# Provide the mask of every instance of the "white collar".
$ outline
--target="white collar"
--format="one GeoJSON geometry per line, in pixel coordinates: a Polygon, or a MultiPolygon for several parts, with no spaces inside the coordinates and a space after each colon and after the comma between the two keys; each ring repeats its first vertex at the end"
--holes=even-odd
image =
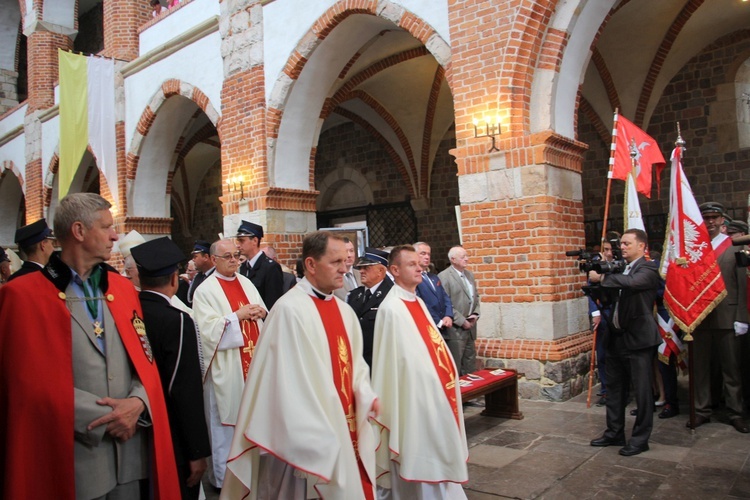
{"type": "Polygon", "coordinates": [[[218,272],[216,272],[215,275],[217,278],[226,281],[233,281],[237,278],[236,273],[234,274],[230,277],[225,276],[218,272]]]}
{"type": "Polygon", "coordinates": [[[333,300],[334,296],[333,293],[327,294],[323,292],[312,286],[305,276],[297,283],[296,287],[299,287],[309,295],[312,297],[322,298],[324,301],[333,300]]]}

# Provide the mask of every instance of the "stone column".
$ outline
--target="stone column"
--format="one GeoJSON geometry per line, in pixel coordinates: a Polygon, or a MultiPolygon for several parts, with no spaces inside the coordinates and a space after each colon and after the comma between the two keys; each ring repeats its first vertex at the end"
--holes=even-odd
{"type": "Polygon", "coordinates": [[[221,143],[224,226],[225,234],[234,234],[242,219],[263,225],[267,241],[276,247],[280,258],[285,260],[295,257],[299,250],[303,236],[316,228],[315,209],[316,192],[310,191],[274,188],[269,181],[267,145],[267,109],[265,97],[263,46],[262,1],[257,0],[222,0],[221,5],[220,31],[222,38],[221,51],[224,63],[224,80],[222,92],[222,117],[218,127],[221,143]],[[242,190],[237,189],[237,183],[230,186],[226,180],[242,178],[242,190]]]}
{"type": "Polygon", "coordinates": [[[565,257],[564,252],[584,245],[584,236],[581,170],[585,145],[551,130],[535,133],[530,130],[530,99],[535,67],[543,63],[542,50],[549,26],[544,22],[551,13],[552,4],[541,1],[525,2],[523,9],[511,2],[500,3],[490,14],[479,0],[448,0],[451,35],[451,65],[447,75],[453,93],[456,122],[456,148],[451,152],[457,160],[463,243],[469,253],[483,303],[477,346],[479,359],[488,366],[513,366],[526,375],[519,385],[523,398],[566,399],[581,391],[591,345],[586,304],[579,287],[584,281],[573,260],[565,257]],[[472,120],[499,114],[503,132],[495,138],[498,151],[490,152],[490,138],[475,138],[472,120]]]}
{"type": "Polygon", "coordinates": [[[19,74],[11,69],[0,68],[0,115],[3,115],[4,113],[18,105],[17,82],[19,74]]]}
{"type": "Polygon", "coordinates": [[[54,89],[59,77],[58,66],[58,49],[72,50],[75,24],[72,13],[70,26],[63,26],[44,22],[40,19],[30,18],[38,13],[34,11],[28,14],[24,26],[24,33],[27,37],[28,69],[28,107],[25,119],[26,163],[24,176],[25,186],[26,222],[30,223],[44,216],[42,150],[40,112],[54,106],[54,89]]]}

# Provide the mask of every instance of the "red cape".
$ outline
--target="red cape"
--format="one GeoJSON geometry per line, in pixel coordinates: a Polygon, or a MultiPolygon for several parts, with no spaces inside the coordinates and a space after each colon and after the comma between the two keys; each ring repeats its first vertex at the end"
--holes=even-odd
{"type": "MultiPolygon", "coordinates": [[[[37,272],[22,277],[0,288],[0,495],[4,498],[40,498],[75,499],[74,458],[74,409],[71,334],[71,317],[60,291],[44,272],[37,272]]],[[[105,294],[113,297],[112,301],[105,301],[114,319],[124,346],[149,398],[152,425],[152,476],[155,498],[159,500],[180,499],[180,491],[164,397],[156,365],[148,360],[132,322],[134,313],[143,318],[138,296],[130,281],[109,270],[107,278],[108,288],[105,294]]]]}

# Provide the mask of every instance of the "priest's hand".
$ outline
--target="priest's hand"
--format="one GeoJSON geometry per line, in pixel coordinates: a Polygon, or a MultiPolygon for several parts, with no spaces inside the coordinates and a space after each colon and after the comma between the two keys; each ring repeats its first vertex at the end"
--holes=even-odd
{"type": "Polygon", "coordinates": [[[379,399],[375,398],[371,406],[369,414],[370,417],[375,418],[379,416],[380,414],[380,406],[379,399]]]}
{"type": "Polygon", "coordinates": [[[247,304],[238,309],[235,313],[239,320],[250,320],[254,321],[259,319],[263,319],[267,316],[267,311],[261,306],[257,304],[247,304]]]}
{"type": "Polygon", "coordinates": [[[187,486],[190,487],[196,486],[199,483],[207,468],[207,462],[205,458],[200,458],[202,459],[194,460],[189,462],[190,474],[186,482],[187,486]]]}
{"type": "Polygon", "coordinates": [[[88,425],[88,430],[91,430],[101,425],[107,425],[106,430],[111,436],[123,442],[133,437],[136,431],[136,426],[140,416],[146,408],[144,403],[140,398],[134,397],[122,399],[118,399],[108,397],[97,400],[97,404],[104,406],[110,406],[113,411],[95,420],[88,425]]]}

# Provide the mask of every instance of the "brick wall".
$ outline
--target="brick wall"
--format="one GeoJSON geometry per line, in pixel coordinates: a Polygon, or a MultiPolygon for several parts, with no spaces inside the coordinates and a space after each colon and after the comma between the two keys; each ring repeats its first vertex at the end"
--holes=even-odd
{"type": "MultiPolygon", "coordinates": [[[[731,82],[733,67],[750,52],[750,36],[744,31],[722,37],[707,47],[687,63],[674,77],[666,87],[653,113],[646,131],[656,139],[667,161],[676,140],[676,122],[680,122],[687,149],[684,155],[684,168],[698,203],[714,200],[724,203],[734,217],[747,218],[746,208],[750,185],[750,149],[739,150],[721,136],[721,132],[713,124],[712,108],[717,102],[717,88],[731,82]]],[[[597,135],[591,122],[584,114],[579,112],[579,140],[590,145],[584,163],[583,187],[585,208],[584,216],[587,221],[601,219],[603,215],[609,152],[609,146],[597,135]]],[[[646,215],[666,213],[669,205],[669,165],[664,171],[657,195],[655,189],[651,200],[640,197],[642,212],[646,215]]],[[[622,219],[623,181],[613,181],[610,210],[612,216],[622,219]]]]}
{"type": "MultiPolygon", "coordinates": [[[[173,240],[183,251],[187,255],[192,251],[194,240],[201,239],[212,242],[218,239],[218,233],[222,231],[223,224],[222,213],[222,205],[219,198],[222,194],[221,169],[221,162],[217,162],[205,174],[198,189],[196,202],[193,212],[192,224],[189,224],[190,236],[182,233],[180,221],[177,220],[178,215],[172,210],[173,223],[171,232],[173,240]]],[[[190,202],[185,199],[185,203],[190,202]]]]}
{"type": "Polygon", "coordinates": [[[103,3],[98,3],[87,12],[80,16],[78,20],[79,31],[74,41],[74,50],[87,54],[96,54],[104,48],[103,3]]]}
{"type": "MultiPolygon", "coordinates": [[[[398,202],[409,199],[409,190],[405,180],[394,164],[391,157],[377,140],[359,125],[349,122],[324,131],[318,143],[315,161],[315,184],[317,190],[323,179],[338,168],[344,166],[354,169],[367,178],[373,197],[373,205],[398,202]]],[[[454,208],[458,203],[458,187],[455,164],[448,151],[456,144],[451,135],[442,141],[433,164],[433,168],[430,193],[431,209],[417,211],[418,239],[427,241],[432,247],[433,261],[441,268],[448,265],[447,252],[451,246],[458,243],[458,234],[454,208]]],[[[341,208],[335,206],[322,207],[323,210],[341,208]]]]}

